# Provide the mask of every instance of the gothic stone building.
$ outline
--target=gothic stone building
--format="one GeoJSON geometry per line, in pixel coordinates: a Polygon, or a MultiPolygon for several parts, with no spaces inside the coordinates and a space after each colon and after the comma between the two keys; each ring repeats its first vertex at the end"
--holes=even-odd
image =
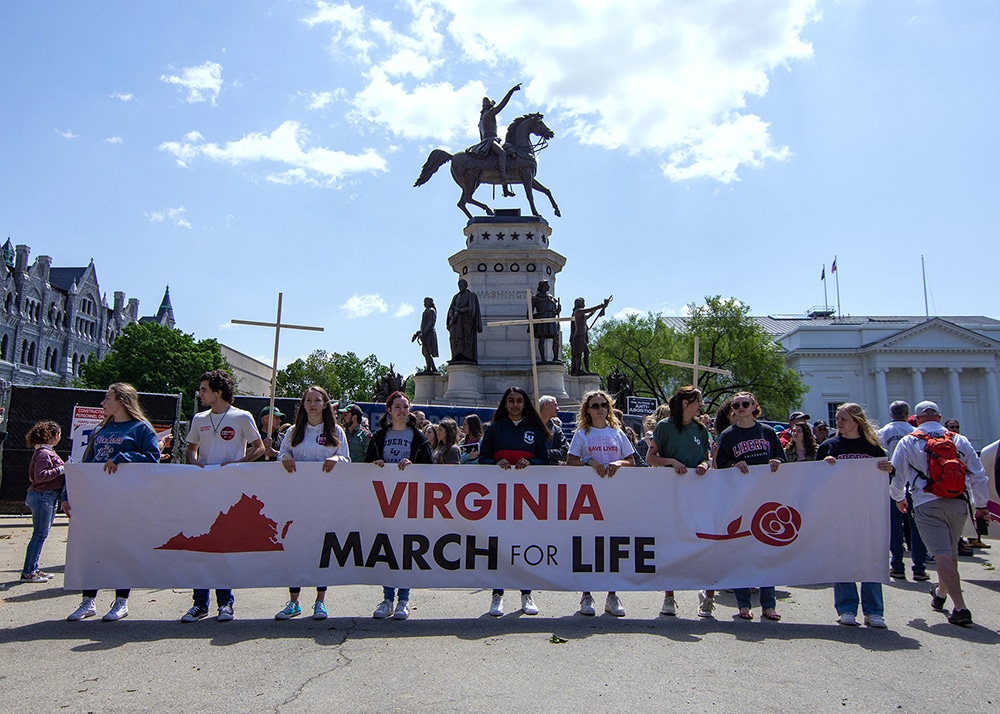
{"type": "Polygon", "coordinates": [[[173,327],[174,323],[168,288],[156,316],[138,317],[139,301],[134,298],[125,301],[125,293],[114,292],[114,303],[110,308],[101,293],[93,260],[85,267],[54,268],[50,256],[41,255],[29,266],[30,248],[26,245],[12,246],[9,238],[3,248],[3,265],[0,272],[0,379],[19,385],[45,384],[65,387],[78,375],[81,366],[92,354],[101,359],[127,324],[134,322],[154,321],[173,327]]]}

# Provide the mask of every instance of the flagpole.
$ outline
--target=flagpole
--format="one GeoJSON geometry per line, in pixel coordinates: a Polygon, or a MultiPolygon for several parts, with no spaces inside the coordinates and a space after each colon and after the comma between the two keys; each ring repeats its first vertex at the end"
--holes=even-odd
{"type": "Polygon", "coordinates": [[[923,290],[925,306],[925,318],[929,318],[929,311],[927,293],[926,273],[925,268],[924,256],[922,254],[921,259],[922,274],[923,290]]]}
{"type": "MultiPolygon", "coordinates": [[[[837,270],[833,270],[836,276],[836,284],[837,306],[837,315],[838,319],[842,317],[841,310],[841,305],[839,289],[839,273],[837,270]]],[[[833,265],[836,266],[837,256],[835,257],[833,265]]]]}
{"type": "Polygon", "coordinates": [[[828,304],[828,299],[827,288],[825,280],[825,264],[823,264],[822,278],[824,293],[824,310],[828,310],[829,305],[828,304]]]}

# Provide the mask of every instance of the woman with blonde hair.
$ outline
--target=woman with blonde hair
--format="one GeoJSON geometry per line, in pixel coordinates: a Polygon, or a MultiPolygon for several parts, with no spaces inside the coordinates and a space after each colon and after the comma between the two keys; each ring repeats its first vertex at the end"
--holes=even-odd
{"type": "MultiPolygon", "coordinates": [[[[569,466],[591,466],[601,478],[612,478],[619,468],[635,466],[634,447],[621,428],[618,420],[612,409],[613,401],[607,393],[602,391],[587,392],[581,404],[577,419],[577,428],[570,445],[567,460],[569,466]]],[[[625,609],[615,591],[608,591],[604,611],[619,618],[625,616],[625,609]]],[[[595,613],[593,597],[589,591],[582,593],[580,613],[592,617],[595,613]]]]}
{"type": "MultiPolygon", "coordinates": [[[[892,468],[885,451],[879,443],[875,425],[868,418],[863,408],[855,403],[844,403],[839,406],[836,413],[837,434],[823,442],[817,453],[817,459],[833,464],[840,458],[877,458],[875,465],[879,470],[889,474],[892,468]]],[[[886,626],[884,618],[884,604],[881,583],[863,583],[860,589],[860,602],[866,626],[883,630],[886,626]]],[[[858,626],[857,613],[859,598],[857,583],[834,583],[835,608],[838,614],[838,623],[847,626],[858,626]]]]}
{"type": "MultiPolygon", "coordinates": [[[[85,463],[104,463],[103,471],[113,476],[121,463],[158,463],[160,455],[159,446],[153,429],[138,403],[138,394],[135,388],[125,383],[115,383],[110,385],[101,404],[105,417],[91,436],[82,460],[85,463]]],[[[116,621],[128,616],[127,602],[130,592],[129,588],[118,588],[111,609],[103,617],[103,621],[116,621]]],[[[72,622],[96,615],[95,601],[98,590],[84,590],[81,604],[67,619],[72,622]]],[[[67,493],[62,506],[67,515],[72,516],[67,493]]]]}

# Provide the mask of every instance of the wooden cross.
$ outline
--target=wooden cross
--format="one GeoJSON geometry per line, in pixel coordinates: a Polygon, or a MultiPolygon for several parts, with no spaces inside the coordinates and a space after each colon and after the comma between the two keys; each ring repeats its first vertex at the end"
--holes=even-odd
{"type": "MultiPolygon", "coordinates": [[[[528,316],[527,320],[512,320],[488,322],[485,327],[528,325],[529,338],[531,357],[534,400],[540,397],[538,385],[536,339],[533,327],[540,324],[572,321],[573,317],[534,319],[532,315],[532,291],[528,288],[526,291],[528,311],[528,316]]],[[[554,359],[558,359],[559,355],[553,354],[554,359]]]]}
{"type": "Polygon", "coordinates": [[[664,359],[660,359],[659,363],[673,366],[691,368],[693,372],[693,380],[692,385],[698,388],[698,379],[699,371],[709,372],[723,375],[728,377],[732,377],[732,371],[705,366],[699,364],[699,338],[694,336],[694,358],[693,363],[688,363],[664,359]]]}
{"type": "Polygon", "coordinates": [[[324,332],[324,327],[307,326],[283,323],[281,321],[282,302],[283,294],[279,291],[277,303],[277,313],[275,322],[266,322],[231,319],[232,324],[248,325],[274,328],[274,344],[270,390],[269,413],[272,422],[273,420],[275,398],[279,340],[281,328],[324,332]]]}

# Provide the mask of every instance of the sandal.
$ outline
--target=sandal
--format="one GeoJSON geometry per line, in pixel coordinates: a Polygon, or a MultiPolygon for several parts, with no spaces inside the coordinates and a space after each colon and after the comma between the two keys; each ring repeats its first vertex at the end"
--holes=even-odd
{"type": "Polygon", "coordinates": [[[774,609],[770,608],[763,610],[762,616],[768,620],[773,621],[781,621],[781,615],[777,613],[774,609]]]}
{"type": "Polygon", "coordinates": [[[738,613],[737,616],[742,619],[747,620],[753,620],[753,615],[752,611],[748,609],[744,610],[741,609],[738,613]]]}

